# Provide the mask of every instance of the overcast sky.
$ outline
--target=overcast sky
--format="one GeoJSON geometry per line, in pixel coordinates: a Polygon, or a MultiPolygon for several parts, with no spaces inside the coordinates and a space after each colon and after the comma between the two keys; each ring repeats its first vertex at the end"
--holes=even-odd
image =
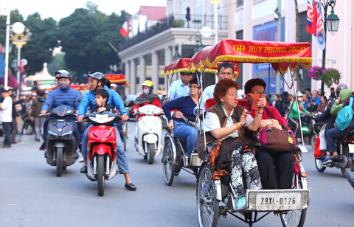
{"type": "MultiPolygon", "coordinates": [[[[37,12],[41,14],[42,19],[46,18],[51,17],[58,21],[62,18],[69,16],[77,8],[85,8],[85,4],[88,0],[0,0],[0,8],[2,8],[6,2],[12,2],[12,9],[17,8],[22,15],[26,18],[30,14],[37,12]]],[[[135,14],[139,9],[140,5],[157,6],[166,6],[166,0],[90,0],[97,5],[99,10],[107,14],[111,14],[113,12],[119,14],[123,9],[131,14],[135,14]]]]}

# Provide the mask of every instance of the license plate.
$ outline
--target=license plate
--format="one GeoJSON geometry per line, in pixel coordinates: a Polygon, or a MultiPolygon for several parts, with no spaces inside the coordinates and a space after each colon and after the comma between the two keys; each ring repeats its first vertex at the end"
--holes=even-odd
{"type": "Polygon", "coordinates": [[[257,210],[293,210],[300,209],[301,205],[301,194],[299,193],[257,193],[256,198],[256,206],[257,210]]]}
{"type": "Polygon", "coordinates": [[[349,152],[350,153],[354,153],[354,144],[348,144],[349,152]]]}

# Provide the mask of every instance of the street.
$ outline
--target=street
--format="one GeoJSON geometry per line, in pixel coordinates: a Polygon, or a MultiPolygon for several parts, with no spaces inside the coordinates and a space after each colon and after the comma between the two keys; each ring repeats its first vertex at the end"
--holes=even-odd
{"type": "MultiPolygon", "coordinates": [[[[128,122],[129,139],[127,155],[132,180],[138,189],[134,192],[124,189],[124,175],[118,175],[105,183],[105,193],[103,197],[97,196],[97,182],[92,182],[79,172],[82,163],[77,162],[64,171],[62,177],[56,177],[54,167],[47,164],[42,151],[37,151],[41,143],[34,141],[34,136],[23,136],[21,144],[13,145],[11,149],[0,149],[0,227],[39,226],[131,226],[198,226],[196,203],[196,181],[195,176],[183,171],[174,181],[172,186],[165,186],[162,173],[161,154],[155,158],[154,164],[150,165],[134,150],[134,122],[128,122]]],[[[309,187],[311,188],[311,199],[306,218],[305,226],[352,226],[352,212],[354,208],[354,190],[342,175],[339,169],[327,169],[321,174],[316,169],[314,163],[313,150],[303,155],[305,169],[307,170],[309,187]]],[[[228,214],[227,219],[219,218],[218,226],[228,227],[235,226],[249,226],[228,214]]],[[[281,226],[280,217],[271,214],[253,226],[281,226]]]]}

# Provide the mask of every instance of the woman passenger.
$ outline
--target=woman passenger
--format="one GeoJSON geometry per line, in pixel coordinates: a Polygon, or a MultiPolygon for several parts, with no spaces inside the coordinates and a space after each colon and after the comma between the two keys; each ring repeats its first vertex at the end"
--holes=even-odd
{"type": "MultiPolygon", "coordinates": [[[[294,170],[294,161],[293,156],[291,152],[282,152],[269,150],[262,148],[258,148],[256,152],[256,157],[260,174],[262,185],[264,189],[291,189],[292,185],[292,181],[294,170]],[[276,175],[274,171],[274,165],[275,163],[278,177],[279,187],[277,187],[276,181],[277,183],[276,175]]],[[[262,119],[260,123],[260,128],[267,127],[272,127],[276,128],[281,129],[281,125],[287,125],[286,119],[284,119],[276,108],[270,106],[266,106],[262,114],[262,119]]],[[[257,79],[252,79],[247,82],[244,87],[245,93],[249,102],[248,108],[251,108],[250,100],[251,102],[250,93],[258,95],[263,99],[266,95],[265,89],[267,85],[262,79],[256,78],[257,79]]],[[[252,111],[251,116],[255,118],[256,114],[255,111],[252,111]]]]}
{"type": "MultiPolygon", "coordinates": [[[[242,172],[244,172],[248,189],[262,189],[256,160],[249,146],[253,141],[246,134],[247,131],[256,131],[259,127],[264,107],[266,103],[265,98],[261,98],[257,104],[260,109],[257,116],[253,119],[245,109],[238,105],[237,91],[240,85],[235,81],[231,80],[220,80],[216,85],[214,93],[214,99],[218,103],[208,109],[204,120],[205,138],[208,147],[213,147],[209,154],[209,159],[213,175],[213,180],[217,180],[223,177],[231,175],[231,185],[237,197],[237,209],[244,207],[246,203],[245,195],[246,191],[243,181],[242,172]]],[[[204,139],[202,134],[202,138],[199,138],[198,149],[199,157],[204,158],[204,139]]]]}

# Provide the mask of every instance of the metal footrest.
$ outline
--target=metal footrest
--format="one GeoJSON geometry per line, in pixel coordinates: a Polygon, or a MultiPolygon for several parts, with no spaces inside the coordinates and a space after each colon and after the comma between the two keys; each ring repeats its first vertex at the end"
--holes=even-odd
{"type": "Polygon", "coordinates": [[[202,162],[200,158],[199,158],[197,153],[192,153],[191,155],[191,159],[186,167],[189,168],[200,167],[202,162]]]}

